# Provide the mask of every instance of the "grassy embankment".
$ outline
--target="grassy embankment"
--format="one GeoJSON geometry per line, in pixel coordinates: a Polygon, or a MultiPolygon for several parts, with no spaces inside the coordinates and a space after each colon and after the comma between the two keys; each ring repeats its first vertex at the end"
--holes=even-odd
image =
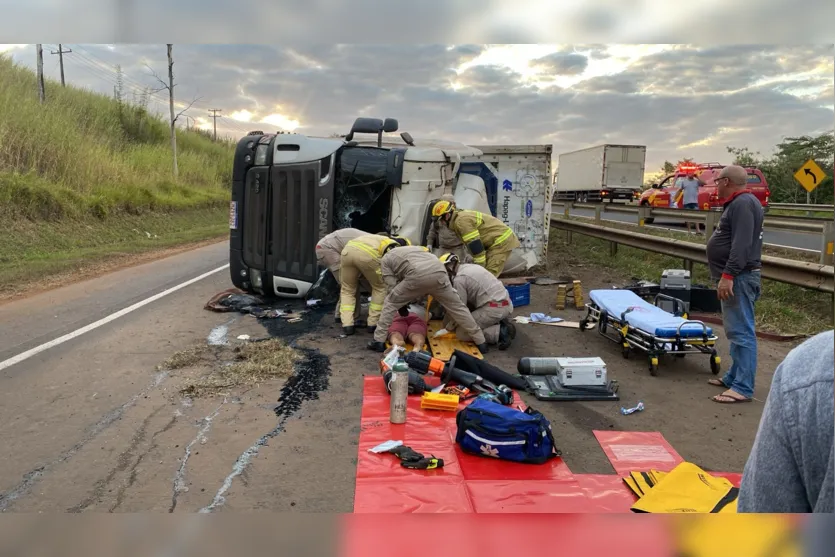
{"type": "MultiPolygon", "coordinates": [[[[757,305],[756,316],[758,330],[789,334],[812,334],[833,328],[833,299],[829,294],[768,280],[763,280],[761,297],[757,305]]],[[[645,280],[659,281],[662,270],[681,268],[682,260],[620,245],[615,256],[610,255],[609,242],[574,233],[571,243],[567,243],[567,233],[552,228],[548,251],[559,254],[559,260],[567,263],[580,262],[613,270],[627,283],[632,277],[645,280]]],[[[645,227],[609,222],[604,222],[605,226],[611,226],[641,233],[693,242],[704,243],[704,236],[696,236],[645,227]]],[[[692,278],[693,284],[710,284],[707,266],[694,264],[692,278]]],[[[770,253],[778,257],[787,257],[786,253],[770,253]]],[[[588,223],[588,219],[572,219],[588,223]]]]}
{"type": "Polygon", "coordinates": [[[105,269],[144,254],[224,236],[227,231],[227,212],[234,146],[215,141],[197,132],[177,131],[179,179],[174,181],[168,124],[136,104],[118,103],[114,98],[47,81],[45,105],[38,102],[35,74],[0,55],[0,217],[4,234],[0,246],[0,298],[14,295],[40,283],[53,283],[92,268],[105,269]]]}

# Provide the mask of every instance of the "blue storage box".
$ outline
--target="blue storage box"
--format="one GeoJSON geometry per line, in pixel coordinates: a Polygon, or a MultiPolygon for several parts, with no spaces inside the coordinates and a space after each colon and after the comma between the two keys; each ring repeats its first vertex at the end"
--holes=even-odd
{"type": "Polygon", "coordinates": [[[505,285],[514,308],[524,306],[530,304],[530,283],[526,283],[523,285],[505,285]]]}

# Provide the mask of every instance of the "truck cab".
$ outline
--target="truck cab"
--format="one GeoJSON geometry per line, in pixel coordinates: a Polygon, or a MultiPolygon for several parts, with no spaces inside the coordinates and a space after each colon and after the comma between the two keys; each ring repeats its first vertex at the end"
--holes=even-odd
{"type": "Polygon", "coordinates": [[[384,232],[405,236],[414,244],[423,243],[426,237],[430,202],[452,191],[463,157],[481,155],[478,149],[454,142],[422,142],[417,146],[408,133],[401,133],[399,142],[383,135],[397,131],[399,123],[392,119],[358,118],[345,138],[323,138],[292,134],[269,134],[253,132],[238,142],[235,155],[229,218],[230,236],[230,270],[232,282],[241,289],[267,296],[303,298],[320,274],[315,255],[316,242],[334,230],[351,226],[371,233],[384,232]],[[359,134],[376,134],[376,140],[364,141],[354,138],[359,134]]]}
{"type": "MultiPolygon", "coordinates": [[[[667,175],[661,180],[643,192],[638,200],[639,205],[661,208],[683,208],[677,180],[686,176],[690,173],[694,174],[706,184],[700,188],[698,200],[699,210],[721,210],[724,200],[719,198],[715,179],[726,165],[717,163],[708,163],[692,165],[680,165],[675,172],[667,175]]],[[[760,201],[763,207],[767,210],[770,194],[767,181],[760,169],[753,167],[746,167],[748,174],[748,187],[760,201]]]]}

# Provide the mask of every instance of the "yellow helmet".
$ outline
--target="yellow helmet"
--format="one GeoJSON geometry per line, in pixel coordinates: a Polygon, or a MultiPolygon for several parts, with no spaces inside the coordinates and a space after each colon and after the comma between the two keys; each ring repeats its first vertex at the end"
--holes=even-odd
{"type": "Polygon", "coordinates": [[[440,217],[454,210],[454,203],[449,201],[441,200],[436,202],[433,206],[432,211],[432,217],[440,217]]]}
{"type": "Polygon", "coordinates": [[[457,263],[460,261],[457,255],[453,253],[445,253],[439,257],[439,260],[446,266],[452,265],[457,263]]]}
{"type": "Polygon", "coordinates": [[[393,235],[389,237],[400,245],[400,247],[410,246],[412,245],[409,239],[405,237],[394,235],[393,235]]]}

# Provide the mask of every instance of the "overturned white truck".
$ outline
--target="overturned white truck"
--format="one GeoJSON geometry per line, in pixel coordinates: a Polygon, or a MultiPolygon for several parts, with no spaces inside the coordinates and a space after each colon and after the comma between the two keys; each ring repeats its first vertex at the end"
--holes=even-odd
{"type": "Polygon", "coordinates": [[[232,282],[241,289],[267,296],[303,298],[321,273],[316,264],[315,245],[325,235],[339,228],[352,227],[375,233],[383,231],[408,237],[413,244],[425,244],[429,228],[431,202],[446,194],[453,194],[459,207],[493,214],[513,229],[521,243],[506,266],[505,275],[524,271],[545,261],[549,229],[551,186],[551,145],[519,145],[469,146],[454,142],[414,139],[405,131],[398,136],[385,135],[399,130],[395,119],[358,118],[345,138],[322,138],[293,134],[266,134],[254,131],[239,141],[235,155],[229,220],[230,232],[230,269],[232,282]],[[357,140],[356,134],[375,134],[373,140],[357,140]]]}

